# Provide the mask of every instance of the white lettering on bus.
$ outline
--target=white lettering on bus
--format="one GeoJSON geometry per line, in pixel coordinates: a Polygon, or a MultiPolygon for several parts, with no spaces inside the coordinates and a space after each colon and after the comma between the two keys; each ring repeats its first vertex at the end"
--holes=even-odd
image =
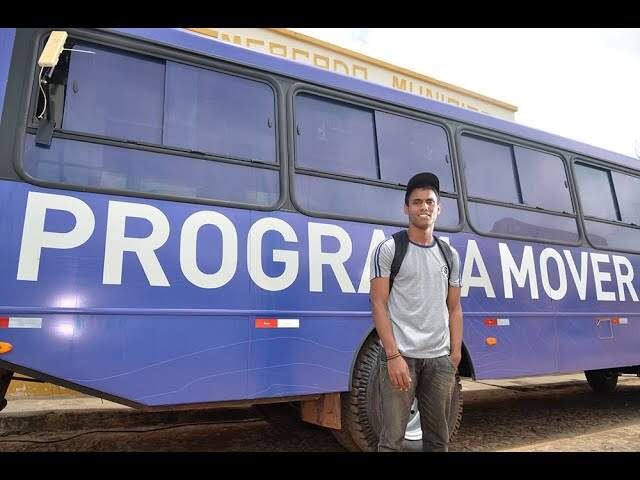
{"type": "MultiPolygon", "coordinates": [[[[535,261],[532,246],[524,246],[520,264],[513,258],[508,243],[499,242],[499,250],[505,298],[513,298],[513,279],[519,288],[525,288],[528,280],[531,300],[539,299],[537,272],[547,297],[559,301],[567,296],[568,283],[565,260],[581,301],[586,301],[590,262],[593,275],[597,301],[616,301],[616,293],[605,289],[603,283],[616,281],[617,296],[620,300],[638,302],[633,265],[626,256],[597,253],[580,252],[580,267],[578,271],[572,251],[563,249],[564,257],[555,248],[545,247],[538,257],[540,272],[535,261]],[[558,273],[558,285],[549,278],[549,263],[555,262],[558,273]],[[604,263],[612,264],[614,273],[599,270],[604,263]]],[[[34,192],[28,193],[22,239],[18,261],[17,280],[38,281],[42,249],[73,249],[89,241],[95,229],[95,217],[90,207],[83,201],[71,196],[34,192]],[[75,224],[69,232],[44,231],[48,212],[56,210],[73,215],[75,224]]],[[[109,201],[106,230],[103,277],[104,284],[121,286],[124,252],[135,253],[151,286],[170,286],[155,251],[165,244],[170,234],[170,225],[164,213],[156,207],[139,203],[109,201]],[[144,219],[151,224],[151,233],[145,238],[125,237],[126,220],[130,217],[144,219]]],[[[239,239],[233,222],[223,214],[212,211],[199,211],[187,218],[182,227],[180,238],[180,265],[186,280],[201,288],[210,289],[222,287],[233,279],[237,271],[239,239]],[[199,230],[207,224],[218,228],[222,235],[221,253],[222,263],[217,272],[205,273],[199,269],[197,261],[197,246],[199,230]]],[[[297,234],[290,224],[278,218],[266,217],[256,221],[249,230],[247,238],[247,265],[249,276],[257,286],[269,291],[284,291],[298,279],[300,252],[296,249],[271,249],[272,260],[285,264],[281,275],[271,277],[265,273],[262,263],[263,248],[268,248],[269,243],[263,245],[263,237],[269,231],[278,232],[286,242],[298,242],[297,234]]],[[[349,233],[338,225],[310,222],[308,226],[309,268],[309,291],[323,293],[323,266],[330,267],[343,293],[356,293],[345,266],[352,253],[352,242],[349,233]],[[322,252],[322,236],[337,239],[338,251],[322,252]]],[[[477,242],[469,238],[462,270],[462,296],[467,297],[471,288],[482,288],[487,298],[496,298],[494,287],[477,242]],[[473,273],[476,266],[478,274],[473,273]]],[[[376,246],[386,238],[383,229],[373,229],[369,238],[369,246],[358,286],[358,293],[369,294],[369,274],[371,256],[376,246]]],[[[448,243],[449,237],[439,237],[448,243]]],[[[212,252],[208,247],[202,252],[212,252]]]]}
{"type": "Polygon", "coordinates": [[[150,284],[154,286],[170,286],[154,251],[161,247],[169,237],[170,229],[169,223],[165,215],[157,208],[147,204],[113,201],[109,201],[103,275],[103,284],[118,285],[122,284],[122,277],[123,255],[125,251],[134,252],[137,256],[150,284]],[[128,217],[142,218],[150,222],[152,226],[152,230],[148,237],[141,238],[125,237],[125,229],[126,221],[128,217]]]}
{"type": "MultiPolygon", "coordinates": [[[[217,212],[209,211],[199,211],[187,218],[182,228],[180,242],[180,263],[183,274],[194,285],[207,289],[218,288],[228,283],[236,273],[238,243],[237,232],[232,222],[225,216],[217,212]],[[201,271],[197,264],[197,245],[199,229],[206,225],[212,225],[218,228],[222,235],[222,262],[218,271],[214,273],[206,273],[201,271]]],[[[212,251],[208,247],[205,251],[212,251]]]]}
{"type": "Polygon", "coordinates": [[[249,230],[247,244],[248,268],[250,276],[256,285],[268,291],[280,291],[286,289],[296,280],[299,269],[299,256],[298,251],[274,249],[272,253],[273,262],[280,262],[286,264],[283,273],[276,277],[269,277],[264,271],[262,264],[262,241],[264,234],[268,231],[276,231],[288,242],[298,242],[297,234],[290,225],[281,219],[269,217],[256,221],[249,230]]]}
{"type": "Polygon", "coordinates": [[[605,254],[595,253],[590,253],[591,261],[594,277],[596,292],[596,298],[600,301],[615,301],[616,297],[614,292],[608,292],[603,290],[602,286],[602,282],[611,282],[611,274],[608,272],[601,272],[599,269],[599,263],[609,263],[609,256],[605,254]]]}
{"type": "Polygon", "coordinates": [[[374,229],[369,246],[368,252],[366,256],[365,265],[362,272],[360,282],[358,289],[358,293],[370,294],[370,263],[373,252],[378,245],[386,238],[383,230],[379,229],[374,229]]]}
{"type": "Polygon", "coordinates": [[[468,240],[462,276],[462,285],[461,296],[465,297],[468,296],[469,289],[473,287],[479,287],[484,289],[485,293],[488,298],[496,298],[495,292],[489,275],[483,259],[475,240],[468,240]],[[477,277],[472,275],[474,263],[477,266],[479,275],[477,277]]]}
{"type": "Polygon", "coordinates": [[[569,250],[565,249],[563,251],[577,290],[580,300],[586,300],[588,273],[588,258],[589,256],[587,252],[581,252],[581,263],[580,272],[578,273],[572,254],[569,250]]]}
{"type": "Polygon", "coordinates": [[[625,301],[626,299],[624,289],[624,285],[626,285],[634,302],[639,302],[638,296],[632,283],[634,277],[634,273],[632,265],[628,259],[622,256],[612,255],[616,277],[617,278],[618,294],[621,301],[625,301]],[[620,265],[624,265],[627,270],[625,274],[621,273],[620,265]]]}
{"type": "Polygon", "coordinates": [[[352,243],[349,235],[344,229],[337,225],[309,222],[308,226],[309,246],[309,283],[311,292],[323,292],[323,265],[330,265],[343,293],[355,293],[355,290],[343,264],[350,258],[352,251],[352,243]],[[321,251],[321,238],[324,236],[331,236],[337,239],[339,243],[339,248],[337,252],[331,253],[321,251]]]}
{"type": "Polygon", "coordinates": [[[567,282],[566,271],[562,257],[555,249],[549,248],[545,248],[541,253],[539,258],[541,278],[542,284],[546,294],[553,300],[560,300],[565,297],[567,290],[567,282]],[[548,272],[548,263],[550,259],[554,260],[558,269],[559,279],[559,285],[557,289],[554,289],[550,284],[548,272]]]}
{"type": "Polygon", "coordinates": [[[17,280],[37,281],[38,277],[42,248],[65,249],[75,248],[87,241],[92,235],[95,225],[95,217],[89,206],[84,202],[74,197],[69,196],[34,192],[29,192],[27,202],[18,266],[17,280]],[[48,232],[44,230],[47,210],[56,210],[70,212],[75,217],[75,224],[72,230],[68,232],[48,232]]]}
{"type": "Polygon", "coordinates": [[[511,277],[515,278],[518,287],[523,288],[529,276],[530,290],[532,299],[539,299],[535,265],[532,247],[528,245],[524,247],[520,269],[518,268],[515,261],[512,256],[507,244],[500,242],[499,247],[500,254],[505,298],[513,298],[513,293],[511,277]]]}

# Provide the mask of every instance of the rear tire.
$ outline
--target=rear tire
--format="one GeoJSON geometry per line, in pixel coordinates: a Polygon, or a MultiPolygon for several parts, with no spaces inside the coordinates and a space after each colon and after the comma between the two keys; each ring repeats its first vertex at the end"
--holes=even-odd
{"type": "Polygon", "coordinates": [[[597,393],[609,393],[615,390],[618,380],[619,373],[615,370],[605,369],[600,370],[591,370],[585,371],[585,376],[592,390],[597,393]]]}
{"type": "MultiPolygon", "coordinates": [[[[351,390],[341,394],[341,430],[332,430],[333,434],[343,447],[351,451],[376,451],[380,432],[380,423],[379,366],[380,345],[376,334],[372,334],[365,342],[357,357],[352,378],[351,390]]],[[[450,441],[454,438],[461,424],[463,408],[460,379],[457,374],[448,423],[452,426],[450,433],[450,441]]],[[[422,450],[422,440],[405,440],[404,449],[411,451],[422,450]]]]}

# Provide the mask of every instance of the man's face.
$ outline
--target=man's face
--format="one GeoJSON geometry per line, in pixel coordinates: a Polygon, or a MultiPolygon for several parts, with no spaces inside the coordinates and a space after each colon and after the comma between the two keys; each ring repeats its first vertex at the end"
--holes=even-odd
{"type": "Polygon", "coordinates": [[[408,204],[405,204],[404,211],[408,215],[410,224],[420,229],[427,229],[435,225],[435,222],[440,212],[440,207],[436,193],[431,188],[417,188],[412,191],[408,199],[408,204]]]}

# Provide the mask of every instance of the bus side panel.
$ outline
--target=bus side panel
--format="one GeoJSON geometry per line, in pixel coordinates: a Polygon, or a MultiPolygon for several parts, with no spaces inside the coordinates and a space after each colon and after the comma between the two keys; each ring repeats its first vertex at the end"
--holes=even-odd
{"type": "Polygon", "coordinates": [[[503,378],[531,375],[537,375],[543,372],[557,372],[556,320],[552,316],[534,317],[512,313],[508,318],[501,318],[501,324],[495,324],[486,325],[485,320],[490,316],[464,315],[464,340],[473,362],[476,379],[503,378]]]}
{"type": "Polygon", "coordinates": [[[372,318],[360,317],[326,317],[301,316],[295,319],[287,318],[285,325],[293,325],[285,328],[258,328],[259,322],[252,326],[250,364],[248,380],[249,398],[277,397],[343,391],[349,390],[349,383],[355,347],[372,327],[372,318]]]}
{"type": "Polygon", "coordinates": [[[326,254],[344,247],[353,240],[353,254],[345,264],[343,281],[351,284],[352,293],[343,293],[332,267],[307,251],[309,219],[298,214],[270,213],[40,188],[18,182],[0,182],[0,201],[12,215],[0,216],[0,245],[6,254],[0,257],[0,297],[6,299],[0,315],[20,328],[0,328],[0,340],[12,343],[15,348],[1,359],[60,379],[148,405],[192,403],[347,389],[356,347],[371,328],[368,294],[355,290],[369,285],[368,274],[362,275],[371,243],[371,226],[316,222],[316,247],[326,254]],[[284,266],[275,254],[285,250],[299,258],[299,270],[292,285],[274,292],[260,287],[249,277],[260,260],[260,268],[272,279],[282,274],[284,266]],[[262,258],[252,260],[247,238],[258,239],[248,231],[253,218],[278,217],[295,232],[300,242],[286,242],[278,231],[268,230],[261,239],[262,258]],[[139,255],[131,250],[109,260],[107,251],[121,247],[122,223],[125,238],[148,238],[167,233],[167,240],[147,253],[144,270],[139,255]],[[28,250],[31,241],[43,246],[42,232],[55,232],[68,239],[76,228],[91,223],[96,222],[92,231],[74,245],[28,250]],[[208,275],[218,274],[234,250],[233,275],[221,285],[194,284],[193,270],[186,279],[183,261],[190,266],[195,258],[200,271],[208,275]],[[219,222],[223,214],[227,219],[226,235],[215,225],[204,224],[196,237],[183,235],[186,222],[214,212],[219,216],[203,220],[219,222]],[[257,329],[254,321],[265,316],[298,321],[297,328],[257,329]],[[310,291],[310,264],[315,257],[314,283],[321,279],[319,291],[310,291]],[[104,272],[123,262],[115,281],[104,272]],[[333,233],[344,227],[343,247],[333,233]],[[114,211],[127,214],[126,219],[114,220],[114,211]],[[24,224],[31,235],[22,243],[24,224]],[[146,217],[155,214],[155,227],[146,217]],[[160,225],[164,216],[168,230],[160,225]]]}
{"type": "Polygon", "coordinates": [[[566,372],[627,366],[640,364],[640,356],[638,346],[638,338],[640,338],[640,315],[601,315],[595,313],[586,316],[562,318],[558,320],[559,342],[559,370],[566,372]]]}
{"type": "Polygon", "coordinates": [[[463,273],[462,301],[465,323],[464,338],[478,379],[510,377],[568,372],[579,370],[640,364],[640,353],[633,341],[640,332],[636,326],[638,305],[636,294],[639,290],[635,272],[640,271],[639,257],[635,255],[604,253],[589,249],[520,241],[491,239],[462,233],[451,235],[451,243],[460,253],[463,273]],[[627,276],[619,277],[613,262],[623,257],[630,263],[629,273],[622,265],[621,270],[627,276]],[[543,270],[543,250],[554,253],[554,257],[548,257],[543,270]],[[593,266],[596,261],[599,265],[597,274],[593,266]],[[621,288],[627,293],[621,296],[621,288]]]}
{"type": "Polygon", "coordinates": [[[0,330],[2,339],[14,345],[13,351],[2,356],[3,360],[85,387],[150,406],[230,400],[246,398],[248,342],[247,338],[248,318],[240,316],[218,317],[214,316],[92,315],[57,314],[53,315],[33,315],[10,316],[21,321],[22,328],[8,328],[0,330]]]}
{"type": "MultiPolygon", "coordinates": [[[[356,350],[371,325],[367,260],[382,238],[397,229],[359,223],[317,219],[286,212],[263,212],[80,192],[45,189],[22,183],[4,181],[0,183],[0,289],[0,340],[14,343],[14,350],[1,359],[128,399],[156,405],[343,390],[348,388],[348,375],[356,350]],[[167,236],[140,258],[122,238],[160,238],[167,236]],[[75,227],[92,224],[91,231],[69,242],[75,227]],[[66,245],[50,246],[53,232],[65,238],[66,245]],[[262,220],[268,223],[259,242],[254,227],[262,220]],[[255,322],[266,315],[270,328],[259,329],[255,322]],[[230,275],[220,282],[223,258],[230,275]],[[289,269],[292,275],[288,281],[277,280],[289,269]],[[22,243],[24,224],[31,235],[22,243]],[[125,250],[121,255],[106,255],[113,250],[125,250]],[[13,317],[18,328],[6,328],[13,317]],[[225,387],[224,376],[235,378],[225,387]],[[195,236],[193,220],[201,226],[195,236]]],[[[467,326],[464,336],[478,378],[495,378],[566,371],[566,366],[558,366],[558,345],[565,349],[567,318],[579,318],[578,330],[591,328],[594,319],[588,315],[627,317],[627,323],[616,324],[616,339],[632,342],[617,332],[635,328],[637,305],[628,292],[625,301],[597,301],[593,268],[584,249],[554,247],[515,241],[507,242],[462,233],[448,235],[463,260],[463,283],[471,287],[462,299],[467,326]],[[541,251],[550,247],[579,265],[584,253],[584,300],[580,300],[577,283],[566,268],[549,267],[548,284],[557,287],[561,270],[568,285],[564,296],[554,301],[541,282],[541,251]],[[515,279],[514,269],[528,273],[520,286],[515,279]],[[485,322],[491,318],[504,322],[491,326],[485,322]],[[495,346],[486,343],[489,336],[496,338],[495,346]],[[479,252],[467,259],[467,251],[479,252]]],[[[618,359],[611,350],[603,354],[602,343],[589,341],[580,343],[574,366],[579,369],[580,358],[597,358],[596,367],[640,363],[639,354],[626,342],[618,359]]],[[[615,295],[613,262],[600,260],[599,276],[612,275],[601,287],[615,295]]],[[[640,268],[637,256],[631,256],[630,263],[636,273],[640,268]]]]}
{"type": "MultiPolygon", "coordinates": [[[[212,273],[220,269],[223,255],[232,245],[221,246],[221,231],[213,225],[203,225],[194,244],[181,243],[181,226],[195,213],[209,209],[200,205],[134,199],[96,194],[43,189],[23,183],[0,181],[0,202],[4,207],[0,217],[0,299],[0,341],[11,343],[14,348],[0,359],[71,382],[149,405],[203,402],[246,398],[249,312],[252,304],[246,288],[249,284],[244,247],[239,249],[236,274],[223,289],[197,287],[186,279],[181,268],[180,248],[185,248],[198,259],[198,266],[203,272],[212,273]],[[169,285],[163,285],[157,271],[148,277],[136,252],[125,251],[122,256],[122,267],[118,282],[104,280],[103,273],[114,264],[105,260],[107,247],[106,232],[118,227],[107,219],[116,207],[130,214],[125,220],[125,237],[146,238],[164,229],[139,216],[141,206],[147,207],[146,213],[155,212],[156,222],[164,216],[169,227],[168,239],[152,252],[169,285]],[[35,227],[30,241],[40,242],[37,231],[58,232],[68,238],[70,232],[91,217],[95,218],[95,227],[86,240],[72,248],[42,248],[32,255],[22,251],[29,242],[22,243],[24,222],[35,227]],[[54,201],[72,201],[82,215],[77,218],[54,201]],[[34,219],[42,205],[46,206],[44,225],[34,219]],[[36,277],[29,268],[20,273],[20,258],[23,264],[37,265],[36,277]],[[41,204],[28,213],[27,205],[41,204]],[[32,194],[45,195],[40,201],[32,194]]],[[[246,238],[249,225],[249,211],[222,209],[241,238],[246,238]]]]}
{"type": "Polygon", "coordinates": [[[11,61],[13,46],[16,30],[7,28],[0,28],[0,122],[2,119],[2,114],[9,69],[11,61]]]}
{"type": "MultiPolygon", "coordinates": [[[[248,390],[251,398],[272,397],[342,391],[348,390],[352,367],[357,349],[373,326],[370,311],[368,253],[380,241],[371,234],[374,230],[371,225],[348,222],[328,221],[285,212],[252,212],[252,225],[268,222],[273,227],[296,234],[285,239],[283,232],[272,230],[265,233],[261,240],[261,257],[253,256],[250,248],[248,263],[254,271],[263,270],[271,279],[286,277],[287,272],[298,271],[294,282],[292,275],[286,283],[274,281],[261,285],[251,282],[251,295],[254,300],[254,309],[272,312],[266,326],[258,316],[251,328],[251,350],[249,364],[248,390]],[[352,251],[342,268],[330,260],[331,253],[352,251]]],[[[377,227],[381,238],[389,236],[395,229],[377,227]]]]}

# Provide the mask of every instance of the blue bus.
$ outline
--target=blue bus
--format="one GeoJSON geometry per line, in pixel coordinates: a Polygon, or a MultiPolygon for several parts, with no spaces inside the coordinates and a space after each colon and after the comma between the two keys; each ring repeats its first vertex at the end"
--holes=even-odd
{"type": "MultiPolygon", "coordinates": [[[[477,380],[583,371],[594,391],[612,391],[620,374],[640,372],[640,300],[640,166],[637,160],[524,126],[299,63],[212,40],[184,29],[68,29],[55,66],[38,61],[53,29],[0,29],[0,361],[0,400],[15,372],[141,409],[284,403],[295,405],[302,419],[330,428],[347,449],[374,449],[379,429],[376,356],[379,348],[369,304],[369,259],[377,244],[408,224],[402,211],[405,183],[416,171],[432,171],[441,178],[442,206],[437,233],[461,253],[464,343],[459,375],[477,380]]],[[[462,400],[459,382],[449,419],[453,436],[461,423],[462,400]]],[[[419,419],[414,414],[407,430],[407,441],[420,441],[419,419]]]]}

